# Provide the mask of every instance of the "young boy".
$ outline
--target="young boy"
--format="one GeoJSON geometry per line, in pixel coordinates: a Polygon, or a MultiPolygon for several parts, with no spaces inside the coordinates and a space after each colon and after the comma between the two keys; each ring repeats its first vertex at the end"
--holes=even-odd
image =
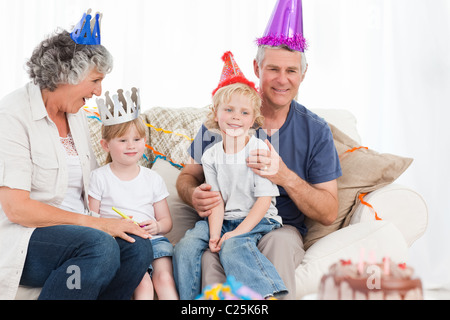
{"type": "Polygon", "coordinates": [[[222,136],[222,141],[215,144],[202,155],[202,163],[206,182],[212,186],[212,191],[220,191],[223,200],[221,204],[213,210],[207,221],[199,221],[175,247],[174,263],[175,279],[177,283],[181,299],[193,299],[200,291],[200,280],[195,276],[201,273],[201,256],[208,246],[212,252],[218,252],[226,274],[234,276],[236,280],[246,285],[265,297],[286,294],[286,288],[274,267],[257,248],[258,241],[265,234],[281,226],[281,220],[275,207],[275,196],[280,195],[277,186],[267,179],[254,174],[246,165],[246,159],[252,149],[269,149],[265,143],[250,134],[250,129],[255,125],[260,126],[263,120],[260,113],[261,99],[253,84],[244,77],[234,61],[231,53],[227,52],[222,58],[226,64],[218,87],[213,93],[213,106],[205,125],[211,130],[219,130],[222,136]],[[187,277],[188,269],[193,276],[187,277]]]}

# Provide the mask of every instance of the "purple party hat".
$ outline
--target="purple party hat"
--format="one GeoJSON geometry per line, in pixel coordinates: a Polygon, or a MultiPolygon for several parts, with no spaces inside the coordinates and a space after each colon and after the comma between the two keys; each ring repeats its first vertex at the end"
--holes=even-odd
{"type": "Polygon", "coordinates": [[[92,17],[90,13],[92,12],[90,8],[87,13],[83,13],[83,15],[81,19],[78,23],[74,28],[71,34],[72,40],[78,44],[87,45],[97,45],[101,44],[100,25],[101,15],[98,13],[95,14],[95,20],[91,21],[92,17]]]}
{"type": "Polygon", "coordinates": [[[301,0],[278,0],[265,31],[263,37],[257,39],[257,45],[260,46],[262,45],[275,46],[285,45],[293,50],[303,52],[307,49],[307,44],[303,34],[302,2],[301,0]]]}

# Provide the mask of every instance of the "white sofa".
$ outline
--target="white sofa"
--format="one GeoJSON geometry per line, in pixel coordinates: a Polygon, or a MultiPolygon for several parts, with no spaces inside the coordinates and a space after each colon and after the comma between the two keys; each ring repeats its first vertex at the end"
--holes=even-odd
{"type": "MultiPolygon", "coordinates": [[[[376,220],[373,209],[359,202],[355,203],[355,209],[348,226],[340,229],[320,239],[307,249],[303,261],[296,271],[297,291],[297,298],[301,299],[306,295],[317,292],[322,275],[326,272],[331,264],[342,259],[356,261],[360,259],[361,247],[365,250],[366,258],[372,250],[379,261],[385,256],[389,256],[392,261],[407,262],[408,258],[408,249],[416,239],[422,236],[427,227],[428,211],[426,204],[422,196],[407,186],[391,183],[369,193],[364,197],[364,201],[371,205],[382,220],[376,220]]],[[[340,129],[356,141],[361,141],[356,128],[356,120],[350,112],[344,110],[324,109],[316,109],[315,112],[340,129]]]]}
{"type": "MultiPolygon", "coordinates": [[[[371,251],[379,261],[383,256],[389,256],[392,261],[407,262],[408,250],[412,243],[424,233],[427,225],[427,207],[423,198],[413,190],[405,186],[388,182],[365,195],[363,200],[374,208],[361,204],[357,199],[352,203],[351,212],[336,229],[310,242],[305,254],[303,261],[296,271],[297,299],[317,292],[320,280],[331,264],[342,259],[359,260],[361,249],[365,250],[367,258],[371,251]],[[374,209],[380,219],[376,221],[374,209]]],[[[180,171],[178,167],[186,156],[185,150],[190,143],[189,137],[193,137],[204,119],[207,108],[195,108],[167,109],[154,107],[145,112],[143,116],[149,127],[148,148],[145,156],[149,159],[145,163],[163,176],[170,193],[168,200],[174,222],[174,228],[168,236],[174,245],[188,228],[192,227],[198,218],[193,209],[184,204],[178,197],[175,187],[175,182],[180,171]]],[[[312,109],[330,124],[338,128],[358,144],[361,140],[356,127],[356,119],[349,111],[335,109],[312,109]]],[[[93,116],[90,120],[92,139],[98,154],[98,160],[102,162],[103,156],[97,143],[99,136],[99,123],[93,116]]],[[[15,299],[36,299],[41,289],[20,287],[15,299]]]]}

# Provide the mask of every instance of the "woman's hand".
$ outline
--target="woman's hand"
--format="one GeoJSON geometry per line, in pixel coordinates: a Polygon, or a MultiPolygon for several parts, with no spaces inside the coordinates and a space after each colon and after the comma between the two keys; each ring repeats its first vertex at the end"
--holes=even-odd
{"type": "Polygon", "coordinates": [[[136,224],[132,220],[128,219],[104,218],[98,218],[97,228],[109,234],[114,237],[119,237],[126,241],[133,243],[136,240],[131,237],[127,234],[132,234],[138,236],[142,238],[147,239],[151,238],[151,235],[145,230],[136,224]]]}
{"type": "Polygon", "coordinates": [[[135,240],[127,234],[133,234],[146,239],[150,237],[148,233],[129,219],[99,218],[77,213],[66,211],[30,198],[29,192],[17,189],[11,189],[7,187],[0,187],[0,203],[6,215],[11,222],[19,224],[26,227],[33,227],[35,228],[59,225],[77,225],[94,228],[105,232],[114,237],[119,237],[129,242],[135,242],[135,240]]]}

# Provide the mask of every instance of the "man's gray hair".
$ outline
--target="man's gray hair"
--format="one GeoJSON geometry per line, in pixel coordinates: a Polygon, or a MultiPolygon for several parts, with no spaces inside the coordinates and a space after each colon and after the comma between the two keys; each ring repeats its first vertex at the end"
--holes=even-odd
{"type": "Polygon", "coordinates": [[[113,57],[105,47],[101,45],[80,45],[75,43],[71,38],[69,32],[62,30],[44,40],[35,48],[31,57],[26,64],[26,68],[29,75],[35,84],[39,85],[41,90],[46,89],[53,92],[59,84],[71,84],[75,85],[81,82],[94,67],[99,73],[106,74],[112,71],[113,63],[113,57]]]}
{"type": "MultiPolygon", "coordinates": [[[[292,52],[296,52],[284,45],[275,47],[266,45],[263,45],[258,47],[257,54],[255,59],[259,67],[260,67],[265,55],[265,50],[266,48],[275,49],[284,49],[292,52]]],[[[307,65],[306,56],[304,52],[300,52],[301,56],[301,70],[302,76],[306,71],[307,65]]]]}

